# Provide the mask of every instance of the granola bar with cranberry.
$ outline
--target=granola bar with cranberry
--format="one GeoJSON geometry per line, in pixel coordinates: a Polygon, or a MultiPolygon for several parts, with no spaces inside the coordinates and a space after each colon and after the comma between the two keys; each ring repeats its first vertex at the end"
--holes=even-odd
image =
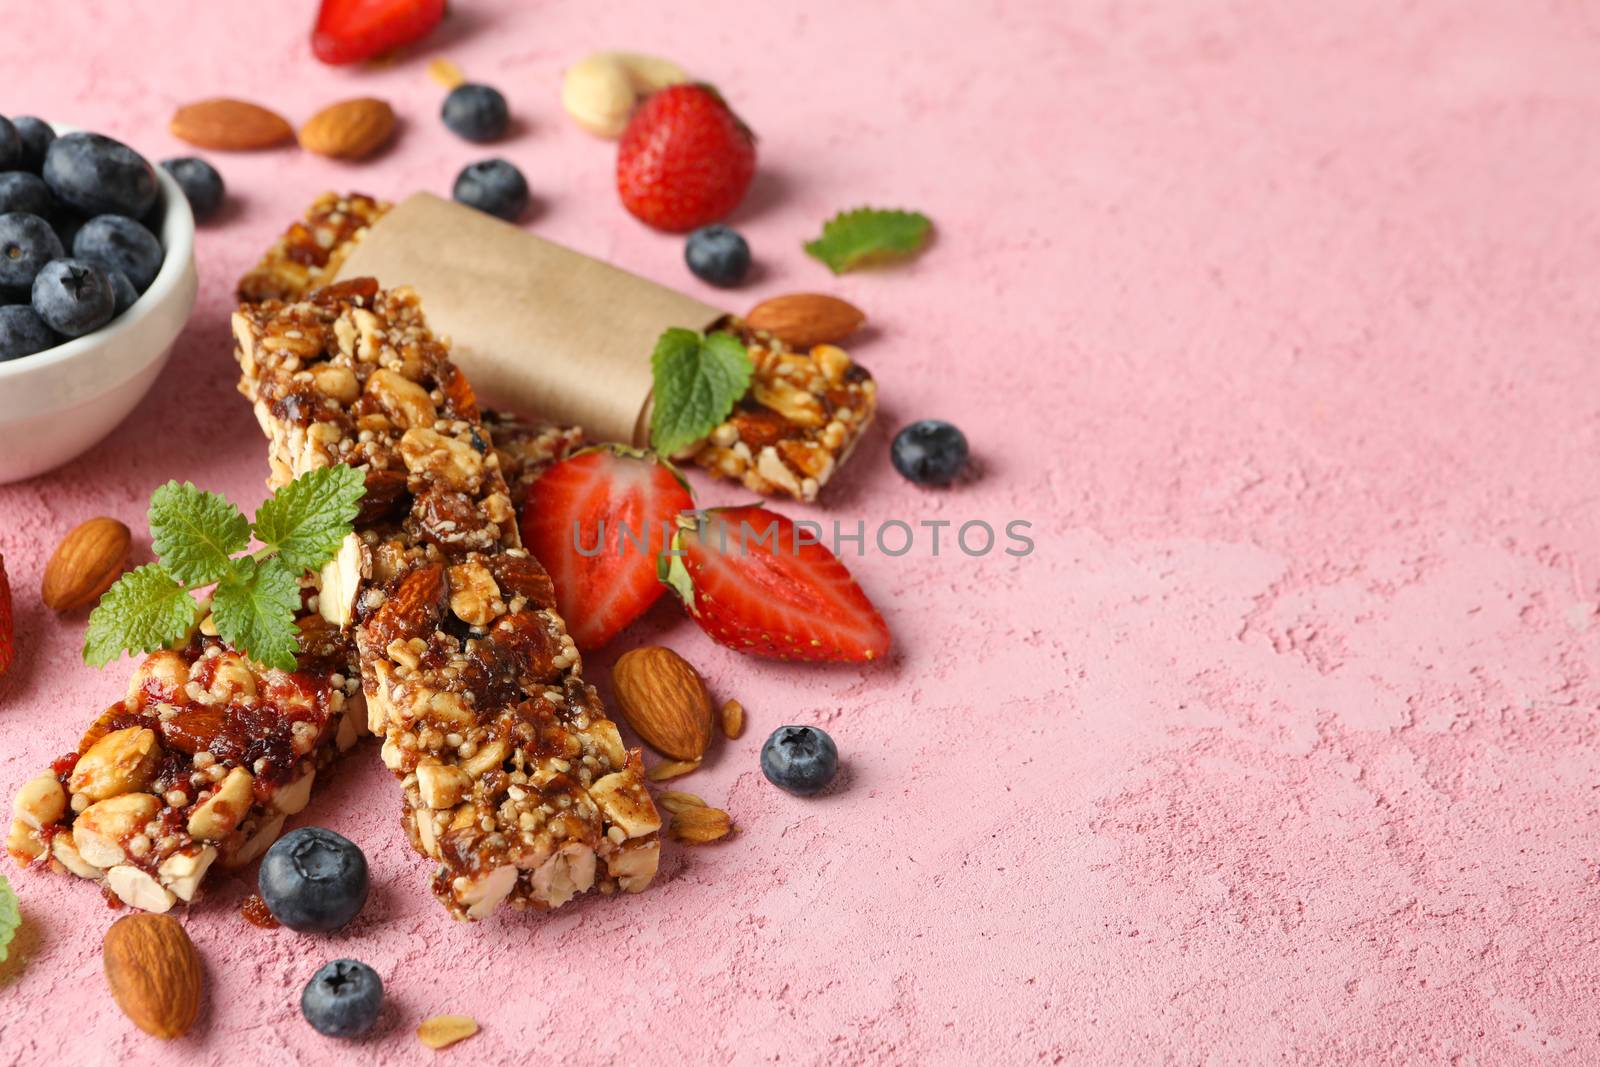
{"type": "MultiPolygon", "coordinates": [[[[849,457],[877,410],[876,384],[869,373],[837,345],[818,345],[805,352],[794,351],[772,335],[754,330],[732,316],[715,325],[735,333],[745,342],[755,367],[751,387],[730,416],[707,437],[677,456],[719,477],[735,480],[754,492],[811,502],[849,457]]],[[[329,192],[314,200],[303,221],[296,221],[239,284],[239,297],[244,304],[273,299],[295,302],[333,279],[352,247],[392,205],[359,194],[339,195],[329,192]]]]}
{"type": "Polygon", "coordinates": [[[306,605],[298,621],[300,645],[295,672],[263,668],[228,648],[205,621],[185,647],[153,653],[135,671],[124,699],[110,706],[92,725],[75,748],[18,790],[6,848],[12,859],[22,865],[63,870],[98,882],[127,905],[158,913],[195,898],[209,869],[241,867],[260,856],[279,835],[286,819],[306,807],[319,769],[367,729],[358,677],[344,674],[351,656],[349,639],[306,605]]]}
{"type": "Polygon", "coordinates": [[[434,892],[458,918],[480,918],[506,900],[515,908],[556,908],[580,892],[641,891],[656,874],[661,821],[645,787],[640,751],[628,751],[582,673],[578,653],[556,611],[550,579],[520,544],[510,490],[469,385],[426,325],[417,297],[410,289],[380,291],[371,279],[355,279],[321,290],[304,301],[246,304],[233,318],[241,385],[269,439],[273,482],[282,482],[311,469],[341,462],[365,470],[370,497],[344,550],[324,571],[319,607],[324,617],[354,629],[371,732],[383,738],[382,758],[402,784],[405,826],[414,848],[437,863],[434,892]]]}

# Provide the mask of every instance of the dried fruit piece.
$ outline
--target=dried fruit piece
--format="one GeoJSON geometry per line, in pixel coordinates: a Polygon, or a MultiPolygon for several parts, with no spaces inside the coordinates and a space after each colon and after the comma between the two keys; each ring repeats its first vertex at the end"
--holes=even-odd
{"type": "Polygon", "coordinates": [[[741,736],[744,730],[745,721],[744,710],[741,704],[735,700],[729,700],[722,707],[720,715],[721,726],[724,734],[728,739],[736,739],[741,736]]]}
{"type": "Polygon", "coordinates": [[[646,776],[649,780],[657,782],[670,780],[690,773],[698,768],[701,761],[696,759],[687,761],[671,760],[660,762],[646,772],[646,776]]]}
{"type": "Polygon", "coordinates": [[[727,812],[712,807],[689,807],[680,812],[674,813],[668,831],[669,836],[678,841],[688,844],[702,844],[717,840],[727,835],[732,829],[731,820],[727,812]]]}
{"type": "Polygon", "coordinates": [[[104,972],[114,998],[122,1012],[143,1031],[162,1039],[176,1038],[189,1031],[198,1016],[202,993],[202,976],[199,956],[181,923],[166,915],[136,914],[119,919],[107,932],[103,948],[104,972]]]}
{"type": "Polygon", "coordinates": [[[664,647],[652,646],[631,651],[620,658],[613,669],[613,681],[619,708],[629,724],[645,743],[664,755],[679,760],[698,760],[705,752],[711,737],[711,705],[704,684],[696,670],[673,650],[664,647]]]}
{"type": "Polygon", "coordinates": [[[100,516],[82,523],[67,534],[46,565],[42,583],[41,597],[46,605],[57,611],[65,612],[88,606],[109,588],[126,567],[131,543],[131,532],[122,522],[100,516]]]}
{"type": "Polygon", "coordinates": [[[422,1043],[431,1049],[441,1049],[472,1036],[478,1032],[478,1025],[471,1017],[463,1015],[437,1015],[424,1020],[418,1027],[417,1034],[422,1043]]]}
{"type": "Polygon", "coordinates": [[[816,345],[836,343],[860,328],[866,321],[866,315],[853,305],[839,298],[819,293],[797,293],[776,297],[759,303],[746,315],[746,323],[753,328],[770,333],[793,349],[804,351],[816,345]]]}
{"type": "Polygon", "coordinates": [[[213,98],[182,107],[174,115],[169,124],[170,132],[179,139],[199,147],[231,151],[256,150],[275,146],[293,139],[294,131],[288,121],[273,111],[252,103],[232,98],[213,98]]]}
{"type": "Polygon", "coordinates": [[[334,158],[357,160],[367,157],[384,145],[393,133],[396,125],[394,112],[388,103],[380,99],[367,97],[342,101],[326,107],[311,118],[300,130],[299,139],[302,147],[314,153],[334,158]]]}

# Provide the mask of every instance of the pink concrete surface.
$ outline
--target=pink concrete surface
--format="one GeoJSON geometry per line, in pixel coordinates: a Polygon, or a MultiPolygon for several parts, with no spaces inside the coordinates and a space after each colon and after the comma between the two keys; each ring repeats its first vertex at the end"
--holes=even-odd
{"type": "MultiPolygon", "coordinates": [[[[672,56],[720,85],[761,135],[761,175],[736,219],[762,264],[739,301],[820,287],[866,307],[875,325],[854,349],[882,383],[884,418],[816,516],[854,520],[1032,520],[1033,556],[871,555],[851,563],[894,627],[897,653],[873,669],[773,666],[716,648],[667,604],[589,667],[602,686],[621,646],[668,641],[750,711],[751,730],[685,784],[733,812],[742,832],[719,847],[671,850],[650,893],[466,926],[445,919],[397,825],[397,795],[371,748],[344,760],[303,818],[350,834],[374,864],[373,902],[350,931],[325,938],[254,930],[237,916],[249,880],[224,879],[184,918],[207,963],[209,1007],[193,1035],[166,1047],[135,1031],[112,1008],[99,975],[99,938],[113,915],[85,884],[10,870],[27,916],[21,956],[0,970],[0,1061],[39,1064],[539,1063],[1594,1062],[1600,1055],[1600,880],[1596,873],[1600,617],[1600,16],[1586,4],[1141,2],[546,4],[462,0],[432,50],[380,71],[321,68],[304,43],[314,3],[5,3],[3,110],[97,126],[160,158],[183,149],[164,130],[174,105],[218,92],[258,99],[298,118],[343,95],[380,94],[406,116],[399,142],[377,162],[340,166],[291,150],[215,159],[235,195],[226,217],[199,237],[202,294],[195,318],[157,391],[115,436],[67,469],[0,492],[0,543],[17,589],[22,657],[0,689],[0,793],[8,795],[122,690],[126,671],[77,664],[82,618],[55,619],[36,599],[45,554],[80,519],[107,513],[137,525],[152,487],[179,476],[252,504],[263,493],[264,447],[234,384],[226,324],[231,281],[314,192],[335,185],[391,196],[447,188],[457,168],[485,154],[445,133],[422,61],[437,52],[507,92],[523,129],[504,147],[539,194],[536,231],[687,289],[679,240],[645,231],[620,209],[610,185],[611,149],[569,125],[555,99],[560,69],[593,47],[633,47],[672,56]],[[920,207],[938,221],[938,243],[914,265],[834,280],[798,250],[828,213],[861,203],[920,207]],[[319,1038],[298,1017],[297,993],[317,964],[347,954],[382,972],[393,1003],[381,1034],[354,1051],[319,1038]],[[971,435],[983,476],[949,493],[920,492],[895,476],[885,454],[892,428],[921,415],[951,417],[971,435]],[[783,722],[824,723],[847,756],[846,787],[812,802],[776,793],[755,765],[765,733],[783,722]],[[434,1012],[472,1013],[483,1033],[436,1058],[410,1032],[434,1012]]],[[[703,502],[746,498],[696,478],[703,502]]]]}

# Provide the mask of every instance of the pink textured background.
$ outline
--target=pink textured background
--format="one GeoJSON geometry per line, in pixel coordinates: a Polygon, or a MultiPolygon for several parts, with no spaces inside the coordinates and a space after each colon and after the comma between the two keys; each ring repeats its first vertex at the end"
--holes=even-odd
{"type": "MultiPolygon", "coordinates": [[[[463,927],[443,917],[397,827],[395,791],[370,749],[345,760],[306,815],[361,842],[375,866],[374,900],[351,931],[323,939],[254,930],[236,914],[247,881],[224,880],[185,918],[210,972],[210,1008],[194,1035],[167,1048],[130,1029],[99,981],[99,935],[113,916],[86,885],[8,871],[23,895],[26,965],[0,969],[0,1062],[324,1063],[348,1055],[298,1018],[297,990],[324,959],[353,954],[381,970],[393,1003],[377,1062],[432,1061],[410,1033],[431,1012],[473,1013],[484,1032],[440,1061],[960,1064],[1073,1060],[1592,1062],[1600,1055],[1600,884],[1596,875],[1600,389],[1600,14],[1583,3],[1089,3],[523,4],[461,1],[435,48],[507,93],[526,130],[504,147],[541,197],[538,231],[677,286],[690,286],[678,240],[644,231],[615,202],[611,149],[572,128],[556,103],[559,70],[589,48],[630,46],[666,54],[719,83],[761,135],[761,176],[736,220],[764,267],[738,303],[797,288],[831,289],[869,309],[875,328],[854,350],[881,380],[885,416],[819,514],[846,519],[1032,519],[1039,550],[1029,559],[873,555],[853,566],[896,630],[894,661],[868,670],[773,666],[717,649],[665,605],[625,643],[668,640],[749,711],[752,729],[685,784],[732,811],[743,832],[718,848],[673,849],[649,894],[463,927]],[[833,281],[797,248],[827,213],[862,202],[919,207],[939,222],[938,244],[915,265],[833,281]],[[761,738],[787,720],[825,723],[848,758],[848,789],[807,803],[774,792],[755,769],[761,738]],[[964,425],[982,459],[983,479],[949,494],[916,491],[887,465],[889,428],[928,414],[964,425]]],[[[4,3],[7,62],[0,111],[53,116],[120,135],[158,159],[182,149],[164,130],[174,105],[222,91],[261,100],[298,119],[341,95],[387,96],[407,118],[399,143],[378,162],[342,167],[290,150],[216,160],[236,197],[227,217],[200,236],[201,304],[158,391],[114,437],[64,471],[0,491],[0,542],[17,588],[22,658],[0,688],[0,792],[7,797],[122,689],[126,672],[76,664],[82,619],[56,620],[36,600],[44,555],[75,522],[105,512],[137,525],[150,489],[177,475],[252,504],[263,493],[264,447],[234,384],[225,323],[231,280],[322,187],[445,192],[456,169],[484,153],[444,133],[421,56],[383,71],[331,71],[310,60],[304,38],[313,3],[4,3]]],[[[744,499],[697,480],[704,501],[744,499]]]]}

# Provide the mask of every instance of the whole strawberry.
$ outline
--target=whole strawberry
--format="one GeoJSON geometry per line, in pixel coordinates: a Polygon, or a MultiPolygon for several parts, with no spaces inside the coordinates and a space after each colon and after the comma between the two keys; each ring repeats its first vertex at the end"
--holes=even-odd
{"type": "Polygon", "coordinates": [[[618,189],[625,208],[636,217],[655,228],[682,233],[721,220],[735,209],[749,186],[755,168],[755,137],[715,90],[705,85],[685,84],[668,87],[650,95],[634,113],[620,140],[617,173],[618,189]]]}
{"type": "Polygon", "coordinates": [[[5,568],[3,556],[0,556],[0,676],[4,675],[14,659],[15,652],[12,596],[5,568]]]}

